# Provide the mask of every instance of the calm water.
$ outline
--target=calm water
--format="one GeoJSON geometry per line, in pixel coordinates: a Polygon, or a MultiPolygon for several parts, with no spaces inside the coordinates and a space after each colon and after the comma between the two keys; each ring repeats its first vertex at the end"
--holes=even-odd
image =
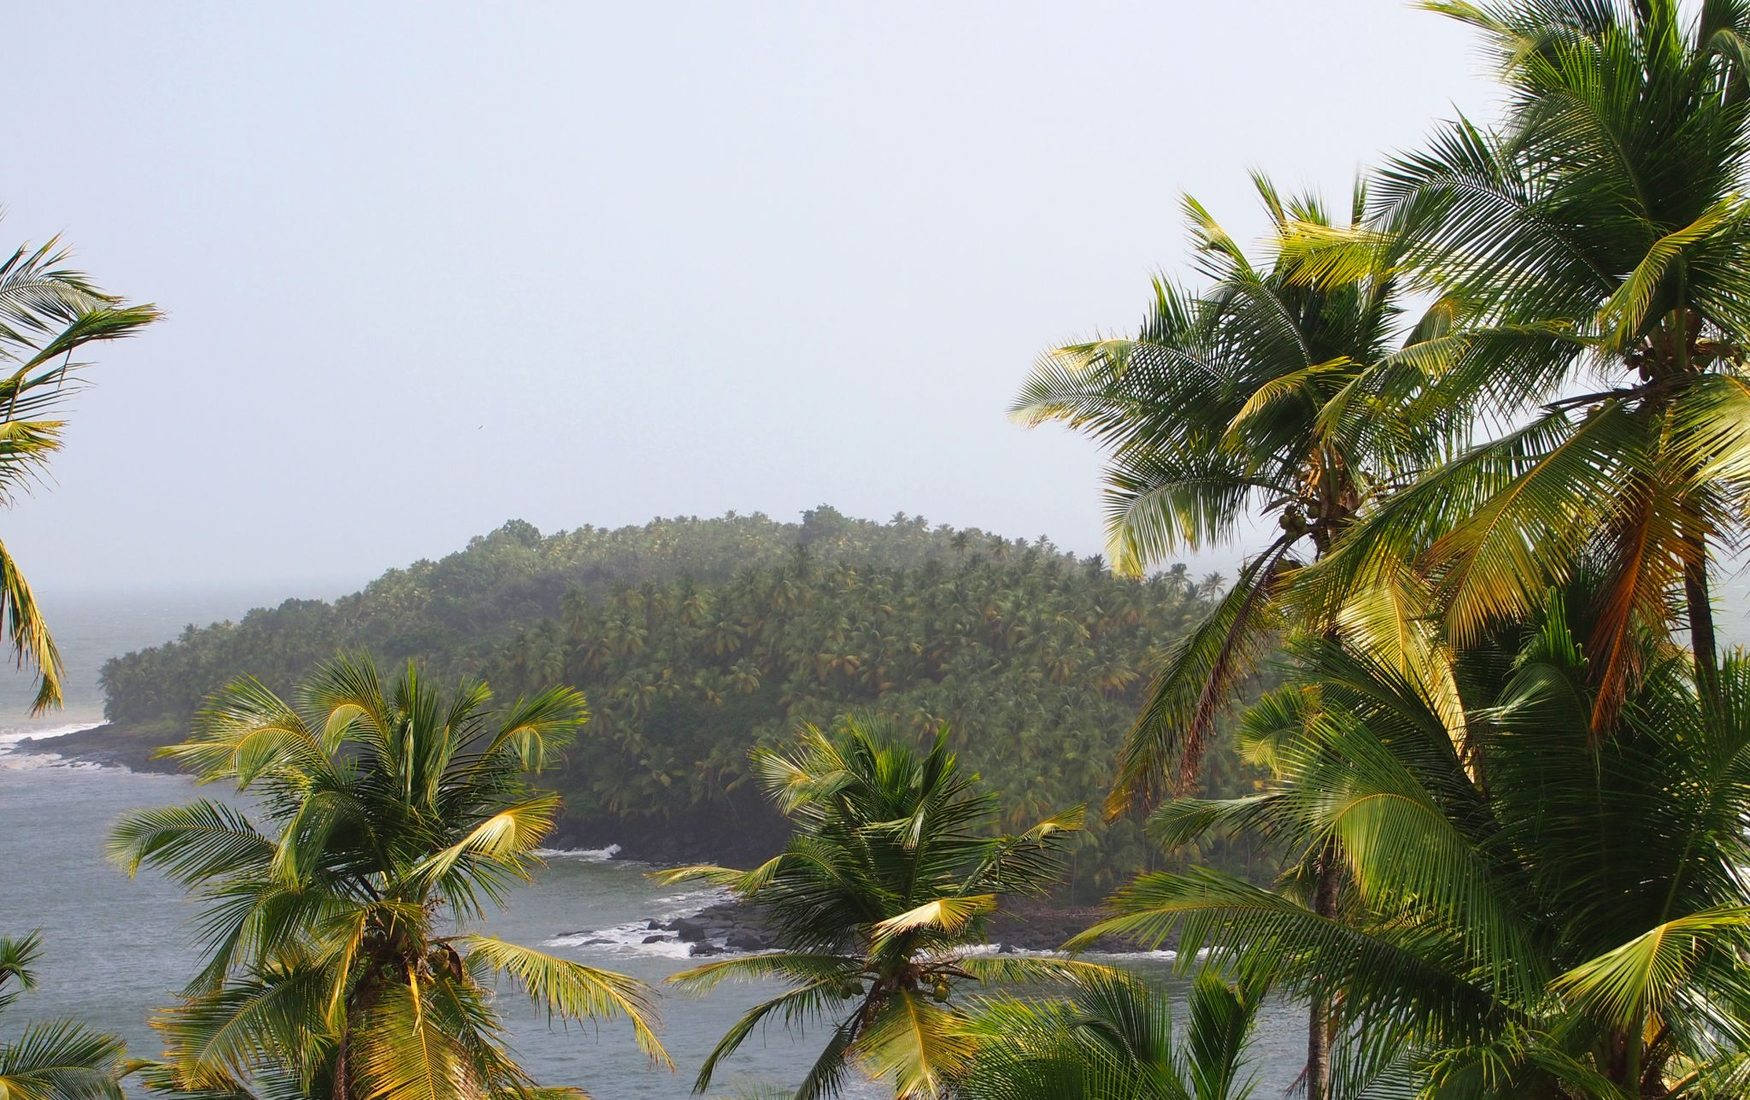
{"type": "MultiPolygon", "coordinates": [[[[28,691],[23,679],[0,675],[0,932],[16,934],[40,927],[46,943],[40,990],[15,1006],[0,1034],[11,1033],[22,1018],[71,1014],[124,1036],[136,1054],[156,1054],[159,1048],[145,1020],[195,969],[188,924],[192,909],[177,892],[149,874],[131,882],[102,858],[103,837],[111,822],[126,810],[184,800],[194,792],[188,780],[108,768],[57,765],[47,758],[8,755],[7,746],[19,737],[90,725],[102,719],[96,671],[107,656],[170,639],[187,623],[230,617],[284,593],[255,591],[118,598],[45,599],[70,669],[67,710],[49,718],[25,719],[28,691]]],[[[599,852],[556,855],[536,883],[515,894],[508,909],[487,922],[491,932],[658,983],[687,964],[677,943],[643,944],[645,921],[688,913],[713,900],[706,892],[653,888],[638,866],[604,860],[599,852]]],[[[740,1011],[778,986],[725,986],[707,1000],[664,998],[665,1041],[681,1069],[675,1074],[651,1069],[635,1049],[623,1024],[552,1030],[509,988],[502,993],[517,1045],[530,1069],[543,1083],[581,1085],[600,1100],[685,1096],[700,1060],[740,1011]]],[[[727,1066],[712,1094],[731,1097],[757,1086],[792,1084],[818,1051],[819,1032],[795,1039],[776,1026],[727,1066]]],[[[1280,1095],[1296,1072],[1303,1040],[1299,1015],[1291,1005],[1269,1007],[1259,1033],[1261,1096],[1280,1095]]],[[[1734,576],[1721,589],[1723,634],[1742,643],[1750,592],[1745,576],[1734,576]]],[[[1166,962],[1135,956],[1121,961],[1166,980],[1166,962]]]]}

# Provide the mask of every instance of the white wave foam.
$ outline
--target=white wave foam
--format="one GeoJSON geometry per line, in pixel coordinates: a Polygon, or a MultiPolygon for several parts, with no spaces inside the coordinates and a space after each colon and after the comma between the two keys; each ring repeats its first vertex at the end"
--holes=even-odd
{"type": "Polygon", "coordinates": [[[8,749],[22,741],[29,739],[42,740],[55,738],[93,728],[104,723],[87,721],[67,723],[59,725],[42,727],[0,727],[0,749],[8,749]]]}
{"type": "Polygon", "coordinates": [[[657,916],[670,920],[693,916],[712,906],[732,900],[733,895],[727,888],[712,886],[658,897],[652,902],[657,908],[657,916]]]}
{"type": "Polygon", "coordinates": [[[544,859],[575,859],[588,862],[605,862],[612,859],[622,848],[617,844],[611,844],[604,848],[596,849],[553,849],[545,848],[537,849],[534,854],[544,859]]]}
{"type": "Polygon", "coordinates": [[[78,770],[98,770],[104,766],[95,762],[87,761],[68,760],[56,754],[46,753],[0,753],[0,770],[14,772],[25,772],[49,769],[78,770]]]}
{"type": "Polygon", "coordinates": [[[683,959],[691,956],[691,945],[680,940],[675,932],[649,929],[647,922],[635,922],[610,928],[572,933],[552,938],[544,942],[542,946],[579,949],[589,954],[630,955],[683,959]]]}
{"type": "MultiPolygon", "coordinates": [[[[650,928],[650,922],[666,923],[695,915],[712,906],[731,899],[732,894],[722,887],[710,887],[660,896],[652,900],[653,917],[601,929],[572,932],[545,941],[542,946],[579,949],[592,954],[635,955],[669,958],[689,958],[693,947],[673,931],[650,928]]],[[[722,949],[724,944],[714,942],[713,946],[722,949]]]]}
{"type": "MultiPolygon", "coordinates": [[[[1010,948],[1006,945],[988,943],[960,949],[963,954],[971,956],[984,956],[1007,955],[1042,958],[1070,958],[1072,954],[1059,950],[1010,948]]],[[[1172,961],[1178,959],[1178,953],[1170,948],[1158,950],[1108,951],[1089,950],[1079,953],[1084,956],[1097,957],[1102,959],[1172,961]]]]}

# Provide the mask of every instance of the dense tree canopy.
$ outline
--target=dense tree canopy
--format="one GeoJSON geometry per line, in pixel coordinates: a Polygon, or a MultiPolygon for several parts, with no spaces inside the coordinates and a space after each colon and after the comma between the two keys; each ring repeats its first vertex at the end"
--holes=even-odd
{"type": "MultiPolygon", "coordinates": [[[[613,830],[709,821],[718,835],[725,809],[758,815],[776,837],[776,819],[749,782],[749,750],[787,738],[801,721],[826,724],[846,711],[866,712],[923,735],[945,721],[955,732],[955,748],[990,782],[1017,821],[1105,798],[1114,755],[1164,652],[1219,596],[1219,585],[1174,568],[1141,582],[1115,577],[1099,559],[1079,560],[1042,540],[1028,544],[898,516],[887,524],[851,520],[823,507],[793,525],[756,517],[661,521],[613,532],[588,529],[543,537],[527,524],[513,523],[439,562],[394,571],[334,605],[302,600],[184,635],[180,641],[110,662],[104,674],[112,720],[179,740],[203,693],[245,670],[280,690],[336,645],[362,646],[388,660],[419,654],[434,675],[484,674],[502,691],[525,692],[559,681],[585,691],[595,720],[553,776],[572,824],[589,823],[592,843],[620,840],[613,830]]],[[[1148,849],[1136,823],[1122,820],[1081,837],[1072,872],[1089,899],[1147,861],[1148,849]]],[[[1210,764],[1210,789],[1234,794],[1245,776],[1225,747],[1210,764]]],[[[1251,850],[1239,845],[1218,849],[1230,866],[1251,850]]],[[[693,855],[725,856],[702,846],[693,855]]]]}

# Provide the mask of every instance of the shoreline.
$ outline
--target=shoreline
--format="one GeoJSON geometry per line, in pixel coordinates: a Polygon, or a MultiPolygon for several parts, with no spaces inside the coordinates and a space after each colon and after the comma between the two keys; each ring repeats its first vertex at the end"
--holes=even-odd
{"type": "MultiPolygon", "coordinates": [[[[783,842],[763,820],[743,820],[738,840],[724,842],[723,821],[716,822],[717,852],[702,851],[703,830],[666,828],[648,836],[630,822],[563,820],[548,843],[557,847],[574,845],[605,851],[609,860],[670,867],[707,859],[761,863],[783,842]],[[597,837],[614,835],[612,844],[596,843],[597,837]]],[[[107,722],[73,732],[42,738],[24,738],[10,746],[11,752],[156,774],[183,774],[175,762],[153,756],[162,741],[157,731],[127,731],[107,722]]],[[[689,915],[647,922],[651,935],[675,936],[696,957],[775,949],[778,945],[775,931],[757,909],[732,900],[715,903],[689,915]]],[[[1099,907],[1055,904],[1043,898],[1008,898],[989,920],[988,941],[997,952],[1058,951],[1065,940],[1109,914],[1099,907]]],[[[1137,953],[1136,946],[1120,941],[1103,941],[1088,950],[1100,953],[1137,953]]]]}
{"type": "Polygon", "coordinates": [[[9,750],[15,754],[58,757],[62,760],[125,768],[132,771],[159,774],[179,774],[180,770],[174,762],[153,756],[160,744],[155,736],[127,733],[107,721],[83,729],[47,737],[26,737],[12,744],[9,750]]]}
{"type": "MultiPolygon", "coordinates": [[[[709,905],[695,913],[665,921],[649,920],[646,927],[653,933],[669,933],[688,946],[690,958],[773,951],[780,947],[775,928],[757,906],[729,899],[709,905]]],[[[1100,907],[1058,906],[1037,898],[1008,898],[990,917],[985,944],[996,954],[1059,953],[1066,940],[1110,914],[1100,907]]],[[[1082,953],[1105,955],[1147,954],[1151,953],[1125,941],[1104,937],[1082,953]]]]}

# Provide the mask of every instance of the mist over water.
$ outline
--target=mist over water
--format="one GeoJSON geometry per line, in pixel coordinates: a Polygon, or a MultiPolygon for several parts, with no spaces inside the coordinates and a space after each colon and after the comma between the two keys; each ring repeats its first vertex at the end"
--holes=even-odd
{"type": "Polygon", "coordinates": [[[103,720],[103,697],[99,682],[101,667],[109,658],[172,640],[187,626],[239,619],[252,608],[276,606],[292,595],[332,598],[350,587],[342,584],[293,586],[271,583],[204,589],[173,589],[132,592],[41,592],[37,596],[64,660],[64,706],[35,717],[28,714],[36,683],[28,671],[16,671],[8,664],[0,664],[0,746],[26,736],[47,736],[97,724],[103,720]]]}

